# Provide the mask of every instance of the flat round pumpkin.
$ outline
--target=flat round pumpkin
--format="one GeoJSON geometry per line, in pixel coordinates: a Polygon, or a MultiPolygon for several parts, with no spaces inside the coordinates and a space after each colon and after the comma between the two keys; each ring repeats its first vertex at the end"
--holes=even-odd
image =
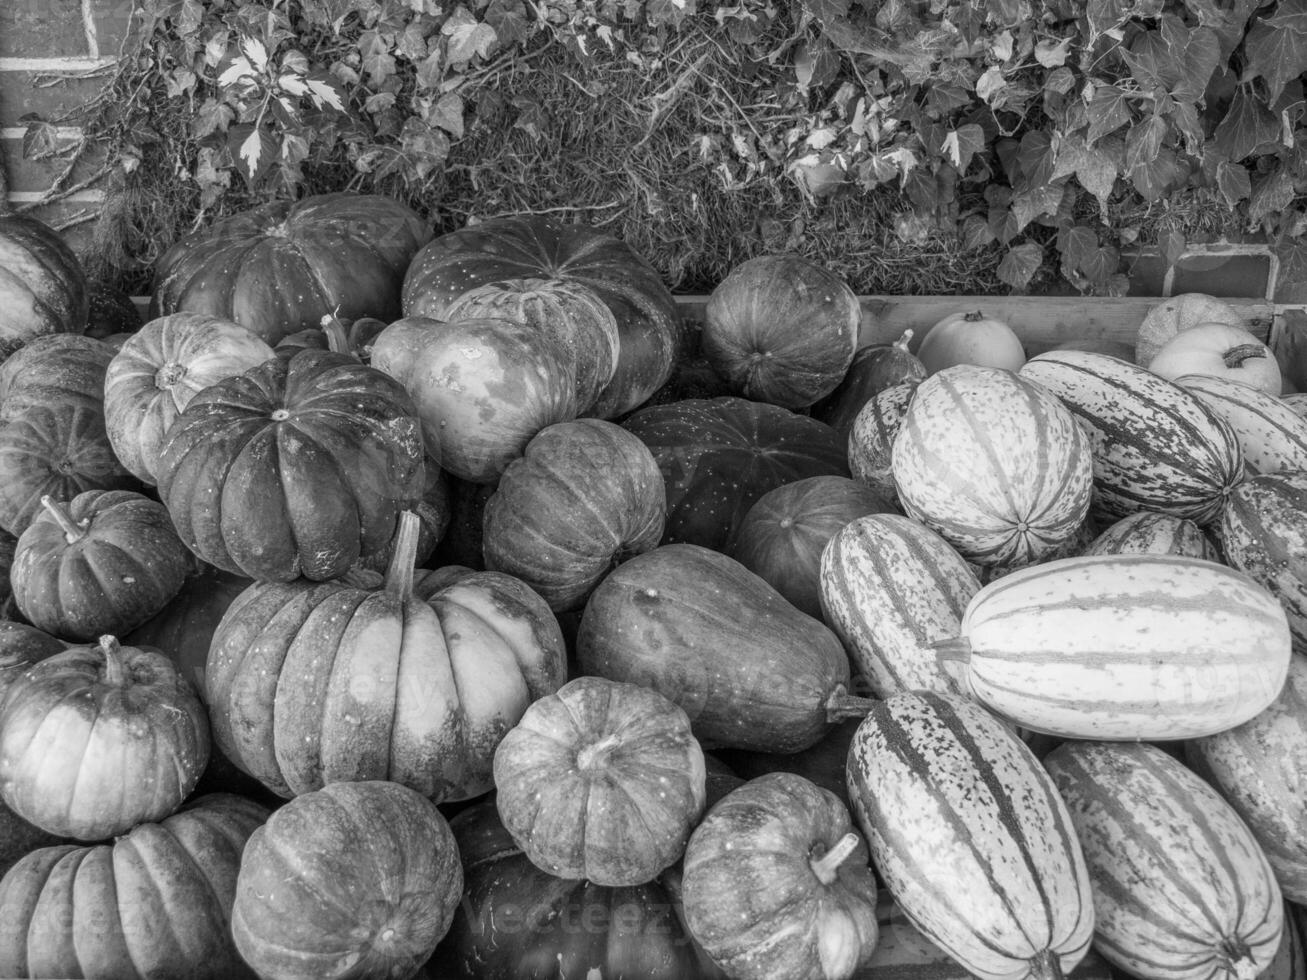
{"type": "Polygon", "coordinates": [[[89,288],[81,263],[60,235],[49,226],[30,216],[10,213],[0,215],[0,309],[5,310],[0,322],[0,360],[5,359],[35,337],[55,333],[82,333],[86,330],[89,307],[89,288]]]}
{"type": "Polygon", "coordinates": [[[78,334],[57,333],[35,338],[0,364],[0,422],[23,415],[29,408],[72,402],[98,411],[103,404],[106,372],[115,351],[107,343],[78,334]]]}

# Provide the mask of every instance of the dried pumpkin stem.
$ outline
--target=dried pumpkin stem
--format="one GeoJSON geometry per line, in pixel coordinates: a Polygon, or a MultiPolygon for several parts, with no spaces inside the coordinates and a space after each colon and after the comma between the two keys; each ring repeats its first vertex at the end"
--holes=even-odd
{"type": "Polygon", "coordinates": [[[837,880],[839,867],[849,858],[860,843],[860,839],[857,833],[851,831],[843,836],[838,842],[819,857],[811,858],[809,863],[814,874],[823,885],[831,885],[837,880]]]}
{"type": "Polygon", "coordinates": [[[1033,980],[1063,980],[1064,976],[1061,966],[1060,959],[1052,950],[1046,948],[1038,952],[1030,961],[1030,970],[1028,976],[1033,980]]]}
{"type": "Polygon", "coordinates": [[[841,685],[827,700],[825,705],[828,723],[836,723],[846,720],[866,717],[870,712],[876,703],[875,699],[867,698],[849,694],[841,685]]]}
{"type": "Polygon", "coordinates": [[[404,511],[400,514],[398,528],[394,539],[392,555],[385,578],[385,589],[388,593],[405,599],[412,595],[417,547],[420,527],[418,515],[411,511],[404,511]]]}
{"type": "Polygon", "coordinates": [[[327,314],[321,321],[321,327],[325,335],[328,350],[336,353],[351,354],[348,337],[344,324],[337,318],[327,314]]]}
{"type": "Polygon", "coordinates": [[[587,745],[578,750],[577,763],[579,770],[589,770],[597,768],[603,764],[610,751],[618,745],[621,739],[615,734],[611,734],[598,741],[587,745]]]}
{"type": "Polygon", "coordinates": [[[977,311],[967,313],[963,317],[964,320],[968,322],[978,322],[984,320],[985,316],[981,311],[977,310],[977,311]]]}
{"type": "Polygon", "coordinates": [[[1253,980],[1260,975],[1260,970],[1247,944],[1237,940],[1228,940],[1220,945],[1220,957],[1226,961],[1227,972],[1237,980],[1253,980]]]}
{"type": "Polygon", "coordinates": [[[1267,348],[1261,344],[1241,344],[1226,350],[1222,357],[1227,368],[1236,368],[1241,366],[1245,361],[1256,358],[1265,358],[1268,354],[1267,348]]]}
{"type": "Polygon", "coordinates": [[[73,544],[86,537],[89,520],[79,523],[73,520],[65,504],[56,501],[49,495],[43,495],[40,499],[40,504],[49,514],[62,531],[68,544],[73,544]]]}
{"type": "Polygon", "coordinates": [[[909,351],[909,344],[915,333],[913,329],[907,328],[898,340],[894,342],[893,346],[905,352],[909,351]]]}
{"type": "Polygon", "coordinates": [[[122,658],[120,643],[116,637],[107,634],[99,637],[99,648],[105,659],[104,676],[104,682],[111,686],[120,687],[124,685],[126,680],[126,673],[122,658]]]}

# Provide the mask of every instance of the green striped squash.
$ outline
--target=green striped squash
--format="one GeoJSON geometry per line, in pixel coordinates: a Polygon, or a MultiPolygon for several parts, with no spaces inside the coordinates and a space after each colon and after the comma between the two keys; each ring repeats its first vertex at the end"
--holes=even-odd
{"type": "Polygon", "coordinates": [[[1284,911],[1282,895],[1260,846],[1232,808],[1212,788],[1164,751],[1149,744],[1070,742],[1051,752],[1044,761],[1068,807],[1092,877],[1096,922],[1096,948],[1115,966],[1143,980],[1252,980],[1272,963],[1282,938],[1284,911]]]}
{"type": "Polygon", "coordinates": [[[1135,554],[1067,558],[1020,570],[979,590],[965,609],[959,638],[935,644],[941,656],[964,661],[967,690],[984,704],[1025,729],[1069,738],[1166,740],[1204,736],[1239,725],[1267,707],[1283,687],[1292,650],[1288,624],[1276,600],[1248,576],[1216,562],[1174,556],[1135,554]]]}
{"type": "Polygon", "coordinates": [[[869,486],[888,501],[898,503],[898,494],[892,470],[892,448],[910,404],[921,382],[917,378],[890,386],[870,399],[854,419],[848,440],[848,464],[853,477],[869,486]]]}
{"type": "Polygon", "coordinates": [[[827,623],[839,637],[857,669],[877,697],[885,698],[902,691],[918,689],[962,693],[958,680],[942,666],[931,643],[957,635],[966,606],[981,586],[968,565],[940,535],[914,519],[892,514],[876,514],[851,522],[833,536],[822,554],[820,579],[822,612],[827,623]]]}
{"type": "Polygon", "coordinates": [[[1176,383],[1192,393],[1231,426],[1239,443],[1247,475],[1307,469],[1307,418],[1303,418],[1281,399],[1258,388],[1224,377],[1194,374],[1176,378],[1176,383]]]}
{"type": "Polygon", "coordinates": [[[1244,482],[1228,496],[1215,529],[1218,541],[1228,563],[1251,576],[1279,599],[1287,614],[1296,652],[1307,654],[1307,471],[1257,476],[1244,482]]]}
{"type": "Polygon", "coordinates": [[[1175,555],[1219,561],[1219,553],[1209,535],[1194,521],[1173,515],[1149,511],[1140,511],[1120,519],[1102,531],[1090,544],[1084,554],[1092,555],[1147,554],[1175,555]]]}
{"type": "Polygon", "coordinates": [[[892,449],[893,474],[905,512],[938,531],[965,558],[983,567],[1014,567],[1029,564],[1049,555],[1076,533],[1088,512],[1092,487],[1092,464],[1088,439],[1070,412],[1047,391],[1007,370],[959,364],[932,375],[918,387],[892,449]]]}
{"type": "Polygon", "coordinates": [[[1285,896],[1294,902],[1307,903],[1307,657],[1294,656],[1291,661],[1288,680],[1272,706],[1237,728],[1188,743],[1187,751],[1195,766],[1220,792],[1245,821],[1264,850],[1285,896]]]}
{"type": "Polygon", "coordinates": [[[1093,907],[1087,868],[1067,812],[1050,779],[1032,753],[1002,722],[973,702],[949,695],[910,691],[879,702],[856,732],[847,763],[851,801],[883,880],[913,925],[975,976],[989,980],[1058,977],[1070,971],[1086,956],[1093,934],[1093,907]]]}
{"type": "Polygon", "coordinates": [[[1095,517],[1113,520],[1141,510],[1160,511],[1206,523],[1217,517],[1224,495],[1242,479],[1243,467],[1238,440],[1232,428],[1192,393],[1140,367],[1108,355],[1083,351],[1059,350],[1037,355],[1021,368],[1021,376],[1044,386],[1064,402],[1090,434],[1095,484],[1095,517]]]}

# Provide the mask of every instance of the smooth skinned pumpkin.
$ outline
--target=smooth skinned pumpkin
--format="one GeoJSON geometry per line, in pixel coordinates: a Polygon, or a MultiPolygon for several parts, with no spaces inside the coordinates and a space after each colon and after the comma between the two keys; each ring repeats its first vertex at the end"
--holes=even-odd
{"type": "Polygon", "coordinates": [[[922,336],[914,351],[929,375],[957,365],[971,365],[1016,371],[1025,363],[1026,355],[1021,339],[1006,322],[978,311],[949,314],[934,324],[922,336]]]}
{"type": "Polygon", "coordinates": [[[1251,386],[1276,397],[1280,396],[1282,386],[1281,373],[1275,356],[1269,347],[1243,328],[1221,323],[1201,323],[1179,332],[1159,348],[1148,365],[1149,370],[1169,380],[1175,380],[1186,375],[1195,374],[1224,378],[1251,386]]]}
{"type": "Polygon", "coordinates": [[[81,263],[60,235],[49,226],[29,215],[0,213],[0,309],[5,310],[0,325],[0,360],[5,359],[35,337],[55,333],[82,333],[86,330],[89,308],[89,288],[81,263]]]}
{"type": "Polygon", "coordinates": [[[97,411],[102,407],[106,372],[115,352],[107,343],[78,334],[57,333],[35,338],[0,364],[0,422],[20,416],[34,406],[75,403],[97,411]]]}
{"type": "Polygon", "coordinates": [[[1204,323],[1218,323],[1240,328],[1244,326],[1243,321],[1230,305],[1223,300],[1203,293],[1185,293],[1162,300],[1150,308],[1138,329],[1133,361],[1138,365],[1147,368],[1163,345],[1181,332],[1204,323]]]}

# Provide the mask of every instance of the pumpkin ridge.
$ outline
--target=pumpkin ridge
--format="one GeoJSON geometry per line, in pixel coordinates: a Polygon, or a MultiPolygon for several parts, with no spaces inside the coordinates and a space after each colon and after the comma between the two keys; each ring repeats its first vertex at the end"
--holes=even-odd
{"type": "MultiPolygon", "coordinates": [[[[113,844],[112,858],[116,898],[122,926],[122,935],[128,955],[140,976],[149,976],[152,971],[147,968],[156,964],[161,945],[150,929],[142,929],[132,921],[135,916],[123,918],[121,912],[124,908],[131,912],[143,912],[145,908],[166,909],[171,907],[168,897],[156,878],[142,848],[138,847],[136,837],[130,833],[113,844]],[[137,872],[133,877],[150,889],[153,901],[144,902],[129,900],[124,904],[120,886],[119,848],[123,848],[122,867],[134,866],[137,872]],[[133,948],[132,937],[149,941],[149,949],[133,948]]],[[[187,949],[172,918],[167,913],[152,918],[154,922],[164,921],[172,942],[169,952],[187,949]]]]}

